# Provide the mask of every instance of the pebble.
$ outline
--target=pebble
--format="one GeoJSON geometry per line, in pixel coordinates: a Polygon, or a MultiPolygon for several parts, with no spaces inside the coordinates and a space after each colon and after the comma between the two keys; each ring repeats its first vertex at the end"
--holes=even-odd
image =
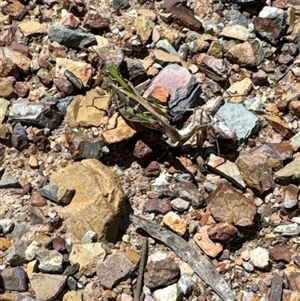
{"type": "Polygon", "coordinates": [[[155,301],[166,301],[164,300],[173,301],[177,301],[181,294],[178,287],[177,288],[177,284],[173,284],[168,286],[154,291],[153,296],[155,301]]]}
{"type": "Polygon", "coordinates": [[[269,253],[267,249],[259,247],[256,248],[250,252],[250,258],[253,265],[257,268],[264,269],[268,267],[269,265],[269,253]]]}
{"type": "Polygon", "coordinates": [[[187,225],[185,220],[175,213],[171,211],[170,210],[163,218],[163,224],[168,228],[173,231],[180,236],[183,236],[185,233],[187,229],[187,225]]]}
{"type": "Polygon", "coordinates": [[[290,237],[291,236],[298,236],[300,232],[300,226],[296,223],[291,223],[293,224],[285,225],[280,225],[278,226],[273,229],[273,233],[278,233],[284,236],[290,237]]]}
{"type": "Polygon", "coordinates": [[[28,281],[27,276],[25,270],[21,267],[17,267],[13,268],[7,268],[2,271],[1,276],[2,281],[6,290],[16,291],[23,292],[27,290],[28,288],[28,281]]]}
{"type": "Polygon", "coordinates": [[[178,286],[179,290],[184,294],[182,295],[186,295],[192,290],[192,286],[193,284],[192,279],[189,275],[183,274],[180,278],[178,282],[178,286]]]}
{"type": "Polygon", "coordinates": [[[61,254],[55,250],[40,249],[36,254],[36,258],[37,258],[39,262],[39,266],[38,266],[41,271],[45,273],[59,273],[63,271],[63,258],[62,254],[61,254]]]}
{"type": "Polygon", "coordinates": [[[173,209],[179,212],[183,212],[189,209],[190,207],[190,203],[187,201],[181,198],[176,198],[171,201],[171,205],[173,209]]]}
{"type": "Polygon", "coordinates": [[[9,233],[13,231],[15,225],[13,221],[12,220],[8,218],[5,218],[0,220],[0,228],[3,234],[5,234],[9,233]]]}
{"type": "Polygon", "coordinates": [[[243,268],[248,272],[250,273],[254,272],[254,267],[250,262],[244,261],[242,264],[243,268]]]}

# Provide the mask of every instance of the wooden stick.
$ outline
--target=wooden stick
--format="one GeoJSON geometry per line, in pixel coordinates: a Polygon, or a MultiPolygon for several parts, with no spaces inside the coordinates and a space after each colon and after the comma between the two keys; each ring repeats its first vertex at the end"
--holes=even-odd
{"type": "Polygon", "coordinates": [[[142,299],[141,295],[142,291],[143,281],[144,272],[144,268],[146,263],[147,257],[148,243],[148,239],[145,237],[143,237],[142,248],[141,253],[141,257],[139,265],[138,275],[135,292],[134,295],[134,301],[141,301],[142,299]]]}
{"type": "Polygon", "coordinates": [[[191,268],[199,275],[201,279],[207,283],[220,297],[224,301],[235,301],[236,297],[226,282],[220,274],[216,270],[209,260],[198,250],[194,248],[185,240],[174,233],[157,224],[137,216],[131,214],[130,220],[140,228],[147,232],[151,236],[162,242],[169,247],[183,260],[188,263],[191,268]]]}

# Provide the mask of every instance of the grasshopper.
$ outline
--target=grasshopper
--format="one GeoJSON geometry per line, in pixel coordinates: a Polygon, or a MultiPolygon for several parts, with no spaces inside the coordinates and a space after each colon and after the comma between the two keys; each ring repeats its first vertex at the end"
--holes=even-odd
{"type": "Polygon", "coordinates": [[[169,121],[171,117],[167,108],[155,101],[143,98],[137,89],[128,81],[123,78],[116,66],[109,66],[107,69],[110,80],[109,87],[111,91],[113,101],[117,104],[118,109],[121,115],[128,121],[141,123],[145,126],[159,131],[169,137],[174,147],[180,147],[195,134],[197,135],[197,140],[203,143],[197,147],[202,147],[204,141],[203,137],[205,133],[205,127],[214,125],[216,132],[221,133],[229,138],[235,138],[234,133],[220,120],[216,123],[214,122],[214,118],[217,112],[223,103],[223,99],[219,97],[209,100],[204,106],[193,109],[192,121],[185,127],[179,130],[170,125],[169,121]]]}

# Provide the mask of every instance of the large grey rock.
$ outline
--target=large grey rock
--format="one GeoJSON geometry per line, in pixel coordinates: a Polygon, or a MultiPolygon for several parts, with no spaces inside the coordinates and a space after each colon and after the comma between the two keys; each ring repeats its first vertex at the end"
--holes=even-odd
{"type": "Polygon", "coordinates": [[[287,13],[283,10],[282,9],[270,6],[266,6],[260,11],[259,16],[259,17],[264,18],[268,18],[273,20],[277,24],[282,25],[280,26],[285,26],[286,24],[287,13]]]}
{"type": "Polygon", "coordinates": [[[23,124],[36,126],[39,127],[46,127],[50,129],[53,129],[59,126],[63,119],[63,115],[57,108],[54,104],[38,102],[37,103],[31,102],[27,99],[20,99],[13,103],[10,110],[9,115],[8,121],[13,123],[14,122],[19,122],[23,124]]]}
{"type": "Polygon", "coordinates": [[[48,37],[49,35],[50,40],[55,41],[62,45],[69,47],[80,48],[87,47],[93,45],[97,45],[97,43],[96,39],[94,35],[90,33],[85,33],[78,30],[72,30],[59,24],[54,24],[56,25],[51,26],[48,32],[48,37]]]}
{"type": "Polygon", "coordinates": [[[259,120],[257,116],[250,112],[241,104],[227,103],[222,106],[218,112],[218,115],[223,118],[225,122],[228,127],[236,132],[237,139],[241,142],[248,138],[250,136],[258,131],[259,127],[259,120]]]}
{"type": "Polygon", "coordinates": [[[201,87],[199,83],[193,75],[189,73],[187,69],[176,64],[170,64],[163,69],[153,80],[148,88],[144,93],[144,97],[149,97],[154,90],[159,86],[164,87],[169,90],[170,98],[168,102],[168,106],[171,110],[171,111],[176,114],[174,121],[179,121],[182,117],[182,112],[175,113],[178,110],[182,110],[195,107],[199,101],[199,97],[201,93],[201,87]]]}

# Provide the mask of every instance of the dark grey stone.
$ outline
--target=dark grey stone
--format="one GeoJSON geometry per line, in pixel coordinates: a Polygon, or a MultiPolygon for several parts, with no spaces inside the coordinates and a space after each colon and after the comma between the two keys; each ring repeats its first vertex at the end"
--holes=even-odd
{"type": "Polygon", "coordinates": [[[70,103],[71,103],[74,98],[74,96],[69,96],[58,100],[57,106],[61,113],[65,116],[67,112],[67,108],[70,103]]]}
{"type": "Polygon", "coordinates": [[[53,184],[52,185],[48,184],[50,185],[46,185],[41,188],[40,189],[40,194],[44,197],[56,203],[59,201],[57,195],[58,190],[58,186],[53,184]]]}
{"type": "Polygon", "coordinates": [[[125,8],[127,8],[129,5],[129,1],[127,0],[113,0],[113,7],[115,10],[119,10],[125,8]]]}
{"type": "Polygon", "coordinates": [[[97,43],[96,39],[94,35],[90,33],[85,33],[78,30],[73,30],[59,24],[54,24],[56,25],[51,26],[48,32],[48,37],[49,35],[50,40],[55,41],[62,45],[69,47],[78,48],[82,48],[87,47],[93,45],[97,45],[97,43]]]}
{"type": "Polygon", "coordinates": [[[22,188],[22,186],[18,180],[14,178],[4,178],[0,180],[0,189],[9,188],[22,188]]]}
{"type": "Polygon", "coordinates": [[[27,133],[23,126],[22,126],[20,122],[19,122],[14,126],[11,138],[11,142],[14,147],[20,151],[26,148],[29,144],[28,138],[27,137],[27,133]]]}
{"type": "Polygon", "coordinates": [[[5,289],[15,291],[20,291],[22,292],[27,290],[28,288],[28,282],[27,275],[25,271],[22,267],[16,267],[14,268],[7,268],[2,271],[1,276],[4,286],[5,289]]]}
{"type": "Polygon", "coordinates": [[[6,260],[13,266],[20,266],[27,262],[26,256],[25,255],[25,251],[27,247],[27,243],[21,240],[17,240],[19,241],[15,241],[13,245],[7,250],[6,260]]]}

